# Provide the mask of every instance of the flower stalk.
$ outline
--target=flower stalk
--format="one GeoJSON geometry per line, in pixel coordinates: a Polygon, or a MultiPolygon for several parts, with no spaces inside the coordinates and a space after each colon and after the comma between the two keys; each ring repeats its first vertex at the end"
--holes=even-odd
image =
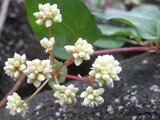
{"type": "Polygon", "coordinates": [[[26,77],[26,75],[22,73],[18,80],[17,80],[15,84],[12,88],[0,102],[0,108],[2,108],[6,105],[7,99],[8,96],[11,95],[16,91],[17,91],[24,81],[26,77]]]}
{"type": "Polygon", "coordinates": [[[43,84],[38,88],[37,89],[29,98],[24,101],[27,102],[28,102],[36,95],[42,90],[49,81],[51,79],[47,79],[44,83],[43,81],[43,84]]]}
{"type": "Polygon", "coordinates": [[[58,74],[59,76],[71,79],[76,80],[80,80],[84,81],[88,80],[92,80],[92,78],[86,77],[81,77],[67,74],[58,74]]]}

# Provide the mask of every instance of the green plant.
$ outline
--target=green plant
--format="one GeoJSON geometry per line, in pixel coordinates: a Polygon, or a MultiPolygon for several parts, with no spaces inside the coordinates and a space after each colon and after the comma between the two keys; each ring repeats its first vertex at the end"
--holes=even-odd
{"type": "Polygon", "coordinates": [[[158,7],[153,5],[142,5],[140,6],[135,8],[128,12],[125,11],[109,10],[106,12],[102,11],[94,12],[93,14],[97,17],[101,19],[109,21],[109,20],[113,20],[129,25],[125,27],[126,28],[119,26],[111,26],[110,29],[108,29],[109,27],[105,25],[100,25],[100,30],[101,28],[102,34],[107,38],[105,39],[101,39],[98,41],[96,41],[95,45],[99,47],[103,47],[104,49],[104,45],[99,44],[108,40],[106,39],[110,39],[110,37],[112,37],[114,44],[118,45],[114,47],[121,47],[127,42],[139,45],[143,45],[144,40],[149,42],[150,43],[154,44],[159,45],[160,41],[160,11],[158,7]],[[122,39],[117,39],[117,37],[120,38],[122,39]],[[122,43],[123,40],[123,45],[122,43]]]}
{"type": "MultiPolygon", "coordinates": [[[[104,88],[94,89],[94,82],[98,82],[99,86],[107,85],[109,87],[114,87],[113,81],[120,81],[118,74],[122,71],[118,61],[111,55],[98,56],[93,64],[88,76],[83,77],[79,75],[75,76],[75,75],[68,74],[67,67],[73,63],[77,66],[81,65],[85,61],[89,60],[94,55],[99,55],[103,54],[119,52],[140,51],[153,51],[157,50],[157,46],[145,47],[140,47],[118,48],[115,49],[94,51],[92,46],[89,42],[93,43],[100,47],[106,47],[111,48],[116,47],[120,47],[128,40],[123,38],[130,36],[137,41],[134,42],[140,41],[140,38],[148,38],[158,41],[159,36],[158,38],[157,34],[159,33],[157,26],[156,29],[158,33],[154,33],[147,28],[152,28],[157,21],[148,25],[149,27],[140,28],[141,22],[148,23],[146,19],[137,21],[137,17],[133,17],[129,18],[125,16],[126,14],[121,14],[117,19],[124,21],[135,28],[119,28],[115,26],[106,26],[98,25],[102,32],[102,36],[95,22],[93,17],[85,5],[81,0],[48,0],[46,4],[46,0],[26,0],[26,7],[29,21],[34,32],[41,45],[45,49],[45,53],[49,55],[49,59],[45,60],[41,60],[37,59],[31,61],[27,60],[25,55],[20,55],[16,53],[13,58],[9,58],[5,63],[4,69],[7,75],[16,80],[16,84],[9,92],[6,96],[0,103],[0,107],[6,106],[5,105],[8,100],[6,108],[10,110],[11,115],[21,114],[23,116],[25,115],[27,108],[28,110],[27,104],[44,86],[48,84],[54,92],[54,97],[56,97],[61,105],[66,104],[77,103],[76,95],[79,89],[73,85],[65,86],[60,84],[64,83],[66,78],[84,81],[88,80],[91,84],[86,89],[80,96],[84,99],[83,105],[91,107],[97,106],[105,102],[101,96],[104,92],[104,88]],[[27,77],[27,84],[33,84],[37,89],[30,97],[23,101],[20,96],[16,93],[14,93],[19,87],[25,79],[27,77]],[[56,59],[55,56],[62,59],[66,59],[66,62],[61,62],[56,59]],[[110,28],[110,31],[106,31],[104,27],[110,28]],[[116,39],[113,43],[112,39],[116,39]]],[[[103,13],[95,13],[97,16],[102,17],[103,13]]],[[[114,15],[109,15],[109,18],[112,19],[114,15]]],[[[107,16],[103,16],[106,20],[107,16]]]]}

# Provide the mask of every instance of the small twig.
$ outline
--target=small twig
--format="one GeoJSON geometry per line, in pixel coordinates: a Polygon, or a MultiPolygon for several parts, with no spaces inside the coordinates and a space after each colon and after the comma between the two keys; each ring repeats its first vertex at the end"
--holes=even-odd
{"type": "Polygon", "coordinates": [[[68,63],[69,65],[71,61],[72,63],[73,58],[71,58],[67,60],[57,68],[54,72],[54,74],[58,74],[62,67],[67,66],[68,63]]]}
{"type": "Polygon", "coordinates": [[[90,81],[90,85],[93,89],[94,87],[94,82],[95,78],[91,78],[90,81]]]}
{"type": "Polygon", "coordinates": [[[142,52],[155,51],[156,49],[156,47],[130,47],[126,48],[119,48],[111,49],[103,50],[95,51],[92,55],[108,54],[109,53],[117,53],[130,52],[142,52]]]}
{"type": "MultiPolygon", "coordinates": [[[[157,51],[157,47],[153,47],[155,46],[151,47],[128,47],[122,48],[108,49],[95,51],[91,56],[98,55],[106,54],[113,53],[117,53],[132,52],[144,52],[157,51]]],[[[73,64],[74,62],[74,60],[69,60],[71,61],[64,66],[69,66],[73,64]]]]}
{"type": "Polygon", "coordinates": [[[31,96],[24,102],[29,102],[34,96],[38,94],[49,81],[51,79],[48,79],[44,82],[43,83],[31,96]]]}
{"type": "Polygon", "coordinates": [[[13,94],[14,92],[18,90],[18,89],[21,85],[25,79],[26,78],[25,74],[22,73],[18,80],[17,80],[15,84],[12,88],[7,94],[0,102],[0,108],[4,107],[6,105],[7,99],[8,96],[13,94]]]}
{"type": "Polygon", "coordinates": [[[55,82],[59,85],[59,82],[57,76],[58,75],[54,75],[55,82]]]}
{"type": "Polygon", "coordinates": [[[54,49],[53,48],[50,52],[50,55],[51,59],[50,57],[52,65],[55,63],[54,53],[54,49]]]}
{"type": "Polygon", "coordinates": [[[51,28],[50,26],[48,29],[48,39],[50,39],[52,37],[52,33],[51,28]]]}
{"type": "Polygon", "coordinates": [[[9,5],[11,0],[3,0],[3,2],[1,6],[0,19],[0,37],[1,39],[1,34],[4,24],[5,21],[7,16],[8,7],[9,5]]]}
{"type": "Polygon", "coordinates": [[[72,79],[75,80],[91,80],[93,78],[85,77],[81,77],[67,74],[59,74],[59,76],[72,79]]]}

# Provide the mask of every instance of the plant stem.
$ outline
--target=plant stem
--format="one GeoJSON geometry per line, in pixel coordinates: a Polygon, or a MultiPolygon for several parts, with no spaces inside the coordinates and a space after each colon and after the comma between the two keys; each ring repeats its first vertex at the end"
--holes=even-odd
{"type": "Polygon", "coordinates": [[[13,94],[14,92],[18,90],[18,89],[21,85],[25,79],[26,77],[24,73],[22,73],[18,80],[17,80],[15,84],[12,88],[7,94],[0,102],[0,108],[4,107],[6,105],[7,99],[8,96],[13,94]]]}
{"type": "Polygon", "coordinates": [[[38,89],[37,87],[37,90],[25,101],[28,102],[36,95],[40,92],[49,81],[51,79],[48,79],[44,82],[43,83],[38,89]]]}
{"type": "Polygon", "coordinates": [[[56,69],[54,73],[57,74],[59,73],[60,69],[64,66],[65,66],[71,62],[72,62],[73,58],[71,58],[67,60],[56,69]]]}
{"type": "Polygon", "coordinates": [[[109,53],[119,53],[122,52],[120,53],[127,52],[145,52],[150,51],[154,50],[152,51],[156,50],[156,47],[128,47],[124,48],[120,48],[110,49],[95,51],[92,55],[99,55],[109,53]]]}
{"type": "Polygon", "coordinates": [[[59,80],[57,79],[57,75],[54,75],[55,82],[59,85],[59,80]]]}
{"type": "Polygon", "coordinates": [[[90,79],[90,85],[93,89],[94,87],[94,82],[95,78],[91,78],[93,79],[90,79]]]}
{"type": "Polygon", "coordinates": [[[48,38],[50,39],[52,36],[51,27],[49,27],[48,30],[48,38]]]}
{"type": "Polygon", "coordinates": [[[50,56],[50,60],[52,64],[52,66],[55,62],[54,53],[54,49],[53,49],[49,52],[50,56]]]}
{"type": "Polygon", "coordinates": [[[81,80],[91,80],[93,78],[85,77],[81,77],[67,74],[59,74],[59,76],[72,79],[76,80],[74,79],[81,80]]]}
{"type": "MultiPolygon", "coordinates": [[[[143,52],[156,51],[157,49],[157,47],[125,47],[127,48],[122,48],[108,49],[95,51],[91,56],[98,55],[106,54],[111,53],[117,53],[132,52],[143,52]]],[[[66,63],[66,66],[69,66],[74,63],[74,60],[71,61],[70,59],[70,61],[67,65],[66,63]]]]}
{"type": "MultiPolygon", "coordinates": [[[[48,53],[50,53],[52,65],[53,65],[55,61],[54,54],[54,49],[53,49],[48,53]]],[[[49,40],[52,36],[51,26],[50,28],[49,26],[48,31],[48,38],[49,40]]]]}

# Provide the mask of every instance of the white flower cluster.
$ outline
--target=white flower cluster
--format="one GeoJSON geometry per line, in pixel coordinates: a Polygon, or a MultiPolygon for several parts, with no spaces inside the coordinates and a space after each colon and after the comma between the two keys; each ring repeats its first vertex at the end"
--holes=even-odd
{"type": "Polygon", "coordinates": [[[36,59],[34,60],[25,62],[27,63],[27,68],[28,69],[24,70],[24,72],[27,76],[28,77],[27,82],[27,83],[32,84],[32,82],[35,87],[39,87],[42,81],[44,81],[46,79],[50,79],[51,77],[52,76],[48,73],[52,71],[50,63],[50,60],[42,60],[36,59]]]}
{"type": "Polygon", "coordinates": [[[59,85],[54,85],[54,87],[56,90],[55,94],[54,92],[54,97],[58,98],[59,99],[58,103],[59,101],[60,105],[62,105],[66,103],[67,104],[76,103],[77,101],[76,97],[76,93],[77,93],[79,89],[73,86],[75,85],[71,84],[70,85],[66,87],[67,86],[59,85]]]}
{"type": "Polygon", "coordinates": [[[25,61],[26,63],[26,57],[24,53],[22,56],[16,53],[15,53],[13,58],[8,58],[8,62],[7,60],[5,63],[4,69],[6,74],[15,80],[19,78],[20,77],[20,73],[26,68],[25,61]]]}
{"type": "Polygon", "coordinates": [[[46,28],[47,26],[47,28],[52,26],[52,21],[55,22],[61,22],[62,20],[62,14],[61,16],[60,11],[57,7],[57,4],[50,5],[49,3],[45,3],[47,4],[42,5],[44,4],[39,4],[39,12],[36,12],[33,14],[37,19],[36,23],[39,25],[45,25],[46,28]]]}
{"type": "Polygon", "coordinates": [[[17,93],[13,93],[13,95],[7,97],[7,104],[6,108],[10,110],[10,114],[14,116],[14,115],[19,114],[23,117],[24,117],[28,108],[27,106],[27,102],[26,104],[25,101],[21,99],[21,98],[17,93]]]}
{"type": "Polygon", "coordinates": [[[55,44],[55,40],[54,37],[49,38],[51,39],[45,38],[43,38],[40,42],[41,46],[45,48],[46,49],[46,53],[53,49],[53,45],[55,44]]]}
{"type": "Polygon", "coordinates": [[[121,71],[121,66],[120,68],[119,63],[117,60],[116,61],[112,55],[105,55],[101,56],[98,56],[98,59],[97,57],[95,61],[92,65],[92,66],[91,70],[92,69],[89,73],[90,76],[96,78],[96,80],[99,84],[101,86],[104,84],[108,85],[110,87],[114,87],[114,85],[113,80],[114,80],[118,81],[119,79],[120,78],[116,75],[119,74],[121,71]]]}
{"type": "Polygon", "coordinates": [[[101,96],[104,92],[104,88],[94,89],[90,86],[89,85],[86,89],[86,91],[82,92],[80,96],[82,98],[84,98],[84,100],[82,104],[82,105],[86,106],[93,107],[97,106],[103,103],[104,101],[104,100],[101,96]]]}
{"type": "Polygon", "coordinates": [[[81,39],[83,38],[79,38],[75,44],[76,45],[67,45],[63,48],[65,48],[67,52],[72,54],[74,58],[74,64],[75,62],[76,66],[79,66],[83,61],[84,60],[88,60],[90,59],[90,55],[94,52],[92,45],[87,42],[88,41],[81,39]]]}

